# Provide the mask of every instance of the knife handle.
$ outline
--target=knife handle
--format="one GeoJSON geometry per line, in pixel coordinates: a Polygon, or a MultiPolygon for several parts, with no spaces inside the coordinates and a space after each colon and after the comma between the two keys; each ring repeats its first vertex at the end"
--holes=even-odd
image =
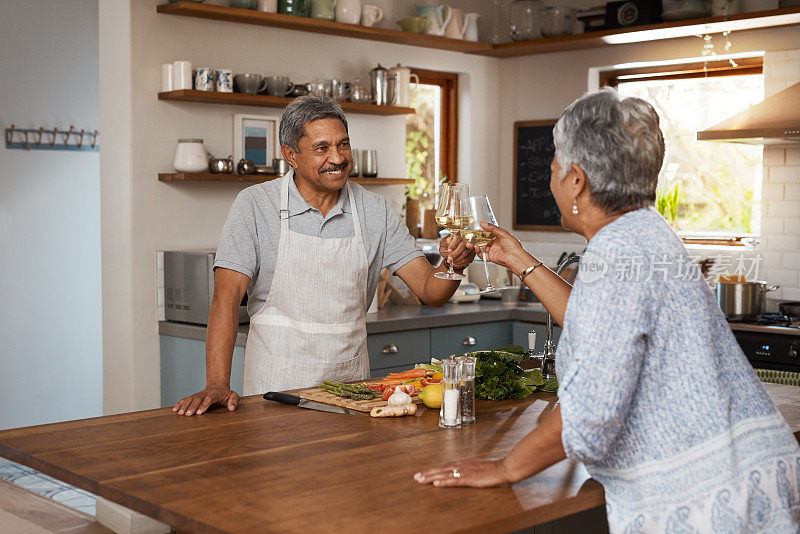
{"type": "Polygon", "coordinates": [[[302,399],[301,397],[285,393],[277,392],[268,392],[263,395],[263,399],[278,402],[284,404],[297,406],[302,399]]]}

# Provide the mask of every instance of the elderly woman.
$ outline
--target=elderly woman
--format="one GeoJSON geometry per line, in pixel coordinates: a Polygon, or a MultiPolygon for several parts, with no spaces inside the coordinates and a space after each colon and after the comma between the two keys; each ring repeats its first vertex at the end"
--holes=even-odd
{"type": "Polygon", "coordinates": [[[742,353],[712,295],[682,243],[662,217],[651,209],[665,149],[657,113],[646,101],[622,97],[609,89],[582,96],[566,110],[554,129],[556,152],[551,168],[551,189],[562,214],[562,224],[589,241],[572,288],[521,247],[519,241],[502,229],[486,224],[496,238],[486,250],[486,259],[516,271],[563,327],[556,358],[560,404],[503,459],[467,461],[415,474],[416,481],[441,486],[492,486],[518,482],[567,457],[581,462],[604,487],[611,532],[797,532],[800,509],[800,447],[742,353]]]}

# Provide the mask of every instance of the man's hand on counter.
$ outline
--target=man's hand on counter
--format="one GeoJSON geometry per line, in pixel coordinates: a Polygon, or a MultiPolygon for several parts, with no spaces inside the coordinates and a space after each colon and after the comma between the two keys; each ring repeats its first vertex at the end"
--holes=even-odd
{"type": "Polygon", "coordinates": [[[414,479],[421,484],[431,484],[438,487],[462,486],[477,487],[489,487],[509,485],[511,482],[505,472],[502,460],[478,460],[475,459],[429,469],[415,474],[414,479]]]}
{"type": "Polygon", "coordinates": [[[239,399],[239,395],[234,391],[226,387],[209,387],[201,391],[178,401],[173,407],[173,411],[181,415],[191,416],[196,413],[198,415],[203,414],[210,407],[215,404],[226,406],[229,411],[234,411],[238,407],[239,399]]]}

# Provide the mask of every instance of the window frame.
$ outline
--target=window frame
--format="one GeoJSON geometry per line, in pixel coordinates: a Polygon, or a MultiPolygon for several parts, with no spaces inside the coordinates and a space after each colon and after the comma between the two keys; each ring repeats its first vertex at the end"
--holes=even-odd
{"type": "MultiPolygon", "coordinates": [[[[764,63],[763,56],[738,57],[733,64],[730,59],[710,59],[706,61],[692,61],[663,65],[642,65],[634,67],[605,70],[598,72],[600,88],[608,86],[616,88],[622,83],[657,80],[687,79],[696,78],[763,74],[764,63]]],[[[707,232],[687,231],[678,233],[685,245],[709,245],[739,247],[755,247],[761,239],[760,235],[743,233],[707,232]]]]}
{"type": "Polygon", "coordinates": [[[441,141],[440,148],[440,172],[448,177],[447,183],[458,183],[458,74],[454,73],[410,67],[411,73],[417,75],[420,84],[440,86],[442,98],[441,107],[441,128],[439,133],[441,141]]]}

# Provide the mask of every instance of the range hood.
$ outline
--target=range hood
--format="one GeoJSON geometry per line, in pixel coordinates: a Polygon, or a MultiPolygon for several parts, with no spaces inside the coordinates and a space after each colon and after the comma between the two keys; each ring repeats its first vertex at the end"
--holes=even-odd
{"type": "Polygon", "coordinates": [[[710,140],[774,146],[800,145],[800,82],[772,96],[744,111],[712,127],[697,133],[697,140],[710,140]]]}

